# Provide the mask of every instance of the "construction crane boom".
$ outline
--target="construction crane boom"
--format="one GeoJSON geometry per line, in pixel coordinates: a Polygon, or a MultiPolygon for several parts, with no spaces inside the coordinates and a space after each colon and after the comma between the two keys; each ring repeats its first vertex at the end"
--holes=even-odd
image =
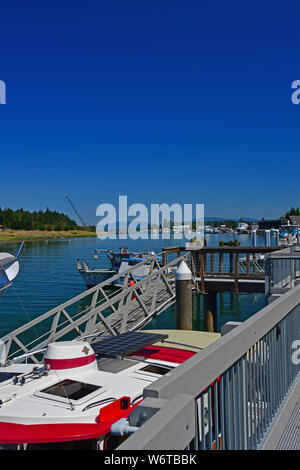
{"type": "Polygon", "coordinates": [[[85,222],[80,215],[76,208],[73,204],[69,197],[66,194],[65,197],[71,206],[77,216],[83,225],[84,227],[89,228],[89,225],[85,223],[85,222]]]}

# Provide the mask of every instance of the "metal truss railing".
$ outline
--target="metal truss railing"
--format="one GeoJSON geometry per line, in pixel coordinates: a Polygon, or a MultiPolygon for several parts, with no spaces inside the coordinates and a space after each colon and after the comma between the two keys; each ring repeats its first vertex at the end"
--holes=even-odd
{"type": "Polygon", "coordinates": [[[266,287],[266,293],[267,297],[271,296],[272,294],[281,295],[298,284],[300,279],[300,248],[298,245],[284,249],[279,252],[272,253],[266,256],[265,265],[266,287]]]}

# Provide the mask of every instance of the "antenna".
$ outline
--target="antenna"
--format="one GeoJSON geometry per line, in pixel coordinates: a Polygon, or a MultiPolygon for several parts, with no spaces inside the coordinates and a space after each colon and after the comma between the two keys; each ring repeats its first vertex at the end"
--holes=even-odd
{"type": "Polygon", "coordinates": [[[16,256],[16,259],[18,259],[20,254],[22,250],[24,245],[24,241],[23,241],[20,246],[18,252],[16,256]]]}
{"type": "Polygon", "coordinates": [[[89,228],[89,225],[84,222],[84,221],[70,199],[66,194],[65,197],[71,206],[77,216],[83,225],[84,226],[87,228],[89,228]]]}

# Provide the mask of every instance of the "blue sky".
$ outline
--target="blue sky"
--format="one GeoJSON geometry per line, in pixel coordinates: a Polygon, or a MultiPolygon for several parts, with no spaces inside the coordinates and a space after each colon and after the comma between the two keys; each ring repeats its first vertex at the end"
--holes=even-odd
{"type": "Polygon", "coordinates": [[[119,195],[128,195],[128,203],[204,203],[206,216],[275,218],[283,214],[291,205],[300,206],[299,183],[300,107],[291,103],[292,82],[300,78],[299,29],[299,7],[296,2],[282,2],[164,1],[102,0],[41,2],[30,0],[15,0],[1,5],[0,56],[0,77],[7,85],[7,103],[0,106],[0,154],[1,168],[0,203],[2,207],[22,208],[30,210],[50,208],[74,215],[64,198],[65,193],[69,195],[84,218],[90,222],[96,222],[96,207],[103,202],[117,204],[119,195]]]}

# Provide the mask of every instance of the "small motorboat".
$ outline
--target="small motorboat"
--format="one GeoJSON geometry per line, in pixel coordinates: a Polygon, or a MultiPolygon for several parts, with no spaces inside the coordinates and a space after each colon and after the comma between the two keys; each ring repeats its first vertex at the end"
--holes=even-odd
{"type": "Polygon", "coordinates": [[[293,225],[292,224],[288,224],[286,225],[282,225],[279,237],[280,237],[280,244],[287,245],[291,245],[298,242],[299,236],[299,228],[297,224],[293,225]]]}
{"type": "MultiPolygon", "coordinates": [[[[130,267],[155,256],[154,251],[142,252],[131,252],[126,248],[123,245],[118,253],[111,250],[103,249],[96,249],[94,255],[94,259],[98,260],[99,254],[103,254],[106,255],[106,259],[103,264],[108,261],[110,267],[106,268],[90,268],[86,260],[76,260],[76,267],[77,271],[82,277],[85,284],[88,289],[105,281],[122,272],[127,270],[130,267]]],[[[149,271],[149,264],[146,263],[141,266],[141,269],[136,271],[136,275],[141,279],[147,276],[149,271]]],[[[120,287],[122,281],[122,277],[117,283],[108,284],[108,286],[115,287],[120,287]]],[[[157,261],[161,261],[161,257],[156,256],[157,261]]]]}

